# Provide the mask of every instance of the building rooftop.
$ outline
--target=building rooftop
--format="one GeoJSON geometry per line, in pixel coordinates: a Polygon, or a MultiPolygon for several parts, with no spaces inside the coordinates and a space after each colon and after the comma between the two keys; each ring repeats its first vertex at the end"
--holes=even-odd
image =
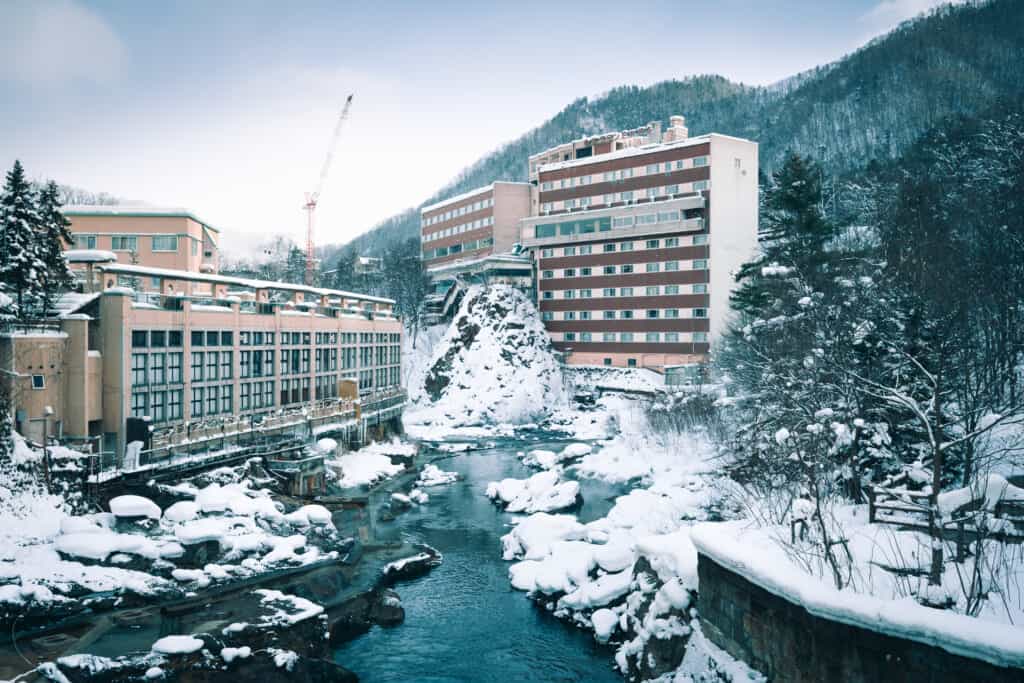
{"type": "Polygon", "coordinates": [[[188,209],[177,207],[154,207],[142,205],[68,205],[62,208],[62,212],[67,216],[107,216],[130,217],[167,217],[188,218],[215,232],[221,232],[218,228],[199,218],[188,209]]]}
{"type": "Polygon", "coordinates": [[[501,184],[510,185],[529,185],[529,183],[518,181],[495,181],[487,185],[469,190],[457,195],[439,201],[421,208],[421,213],[432,211],[450,204],[456,203],[463,200],[468,199],[476,195],[493,189],[495,185],[501,184]]]}
{"type": "Polygon", "coordinates": [[[327,288],[321,288],[298,284],[209,274],[169,269],[115,263],[99,265],[100,270],[106,273],[155,277],[172,280],[232,285],[255,290],[259,289],[308,293],[320,296],[333,296],[383,304],[394,305],[396,301],[392,299],[327,288]]]}

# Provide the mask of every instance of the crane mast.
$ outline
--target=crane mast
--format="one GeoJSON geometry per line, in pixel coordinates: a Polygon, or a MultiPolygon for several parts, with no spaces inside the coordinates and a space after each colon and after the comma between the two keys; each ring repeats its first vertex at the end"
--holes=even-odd
{"type": "Polygon", "coordinates": [[[348,117],[353,97],[351,93],[346,100],[333,132],[315,191],[305,194],[305,203],[303,207],[307,214],[306,256],[305,269],[305,285],[313,285],[315,269],[314,223],[315,212],[319,198],[333,161],[334,154],[343,125],[348,117]]]}

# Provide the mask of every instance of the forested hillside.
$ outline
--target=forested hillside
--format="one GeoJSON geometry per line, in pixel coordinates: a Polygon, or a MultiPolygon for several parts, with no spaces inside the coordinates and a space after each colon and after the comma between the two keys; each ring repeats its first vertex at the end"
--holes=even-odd
{"type": "MultiPolygon", "coordinates": [[[[668,81],[644,88],[631,86],[617,87],[599,99],[577,99],[544,124],[476,162],[429,199],[428,203],[498,179],[525,180],[527,156],[565,140],[596,132],[629,128],[676,114],[685,114],[692,136],[714,131],[758,140],[763,170],[771,172],[789,149],[821,159],[829,172],[841,173],[861,167],[872,159],[894,159],[923,133],[952,114],[977,115],[999,102],[1020,99],[1024,82],[1024,3],[1014,0],[944,7],[907,23],[839,61],[793,77],[769,87],[748,87],[711,75],[668,81]]],[[[385,221],[340,251],[376,254],[395,242],[418,235],[418,210],[411,209],[385,221]]],[[[335,268],[339,249],[325,248],[325,268],[335,268]]]]}

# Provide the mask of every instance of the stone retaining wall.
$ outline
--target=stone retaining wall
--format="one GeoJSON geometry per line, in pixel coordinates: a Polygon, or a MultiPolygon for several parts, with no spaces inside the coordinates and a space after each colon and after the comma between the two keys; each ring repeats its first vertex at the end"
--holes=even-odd
{"type": "Polygon", "coordinates": [[[955,681],[959,683],[990,683],[996,681],[1024,681],[1024,670],[1005,668],[950,653],[938,647],[891,636],[812,615],[805,609],[760,587],[701,553],[698,557],[699,593],[698,606],[703,632],[710,641],[774,681],[795,681],[841,683],[926,681],[955,681]]]}

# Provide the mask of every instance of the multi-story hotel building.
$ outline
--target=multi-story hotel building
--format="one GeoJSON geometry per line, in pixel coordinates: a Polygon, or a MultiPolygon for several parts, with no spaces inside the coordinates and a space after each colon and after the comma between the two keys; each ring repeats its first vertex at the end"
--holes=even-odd
{"type": "Polygon", "coordinates": [[[510,251],[519,238],[519,220],[530,214],[531,196],[531,184],[497,181],[490,185],[478,188],[425,207],[421,211],[421,234],[423,265],[428,271],[439,266],[448,265],[456,261],[467,261],[510,251]]]}
{"type": "MultiPolygon", "coordinates": [[[[190,455],[201,441],[224,445],[226,435],[297,425],[296,429],[347,427],[372,418],[377,425],[400,414],[405,399],[401,389],[400,355],[402,328],[391,300],[328,289],[221,276],[202,272],[117,263],[100,251],[69,252],[69,260],[81,259],[83,293],[65,295],[57,318],[0,332],[0,354],[18,431],[37,441],[55,434],[70,442],[87,442],[92,451],[105,453],[104,466],[122,469],[166,461],[186,449],[190,455]],[[157,291],[148,293],[117,285],[126,278],[144,282],[157,291]]],[[[179,256],[195,256],[189,246],[179,256]]]]}
{"type": "Polygon", "coordinates": [[[564,352],[568,363],[662,368],[702,362],[714,338],[725,329],[729,313],[728,297],[733,285],[732,273],[756,251],[758,215],[758,150],[755,142],[717,134],[689,138],[682,117],[672,117],[670,128],[663,133],[657,122],[639,129],[573,141],[530,157],[529,174],[536,187],[531,215],[521,222],[521,244],[534,255],[539,310],[556,348],[564,352]]]}
{"type": "MultiPolygon", "coordinates": [[[[67,206],[62,211],[71,223],[70,229],[74,238],[73,249],[103,250],[116,253],[119,262],[159,268],[195,272],[217,273],[219,269],[219,231],[186,209],[125,206],[67,206]]],[[[153,279],[148,281],[133,279],[130,284],[137,290],[153,291],[159,288],[153,279]]]]}

